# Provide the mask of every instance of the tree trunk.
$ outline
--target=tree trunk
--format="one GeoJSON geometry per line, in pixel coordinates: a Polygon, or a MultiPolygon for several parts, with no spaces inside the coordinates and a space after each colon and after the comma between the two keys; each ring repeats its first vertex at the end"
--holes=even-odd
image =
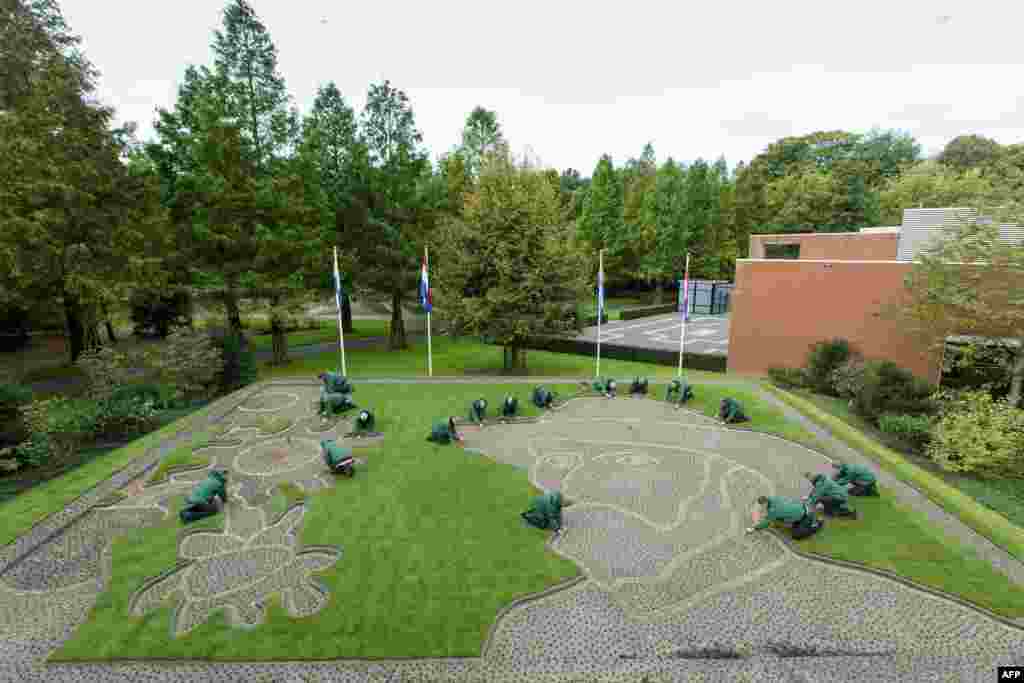
{"type": "MultiPolygon", "coordinates": [[[[280,317],[272,312],[271,317],[272,349],[273,358],[272,363],[279,366],[287,363],[287,335],[283,325],[282,326],[280,317]]],[[[279,300],[276,299],[271,302],[272,308],[276,308],[279,304],[279,300]]]]}
{"type": "Polygon", "coordinates": [[[107,304],[104,302],[102,305],[102,309],[105,320],[105,325],[109,341],[112,344],[116,344],[117,340],[111,320],[107,304]]]}
{"type": "Polygon", "coordinates": [[[504,359],[503,366],[503,374],[525,374],[526,366],[526,349],[516,346],[507,345],[503,347],[503,355],[504,359]]]}
{"type": "Polygon", "coordinates": [[[342,307],[341,311],[342,317],[342,328],[344,333],[350,333],[354,332],[350,299],[347,295],[342,298],[342,307]]]}
{"type": "Polygon", "coordinates": [[[655,282],[653,305],[661,305],[663,302],[663,284],[660,279],[655,282]]]}
{"type": "Polygon", "coordinates": [[[389,350],[398,350],[407,348],[406,336],[401,305],[401,292],[396,290],[392,295],[392,313],[390,329],[389,346],[389,350]]]}
{"type": "Polygon", "coordinates": [[[71,295],[65,293],[63,297],[64,302],[66,333],[70,363],[74,364],[84,351],[100,347],[101,343],[95,318],[78,300],[71,295]]]}
{"type": "Polygon", "coordinates": [[[242,327],[239,310],[237,294],[232,282],[230,282],[224,293],[224,301],[227,313],[227,320],[228,328],[240,336],[242,333],[242,327]]]}
{"type": "Polygon", "coordinates": [[[1010,391],[1007,397],[1007,401],[1014,406],[1021,406],[1022,393],[1024,395],[1024,338],[1020,338],[1020,347],[1017,348],[1016,355],[1011,372],[1011,380],[1010,391]]]}

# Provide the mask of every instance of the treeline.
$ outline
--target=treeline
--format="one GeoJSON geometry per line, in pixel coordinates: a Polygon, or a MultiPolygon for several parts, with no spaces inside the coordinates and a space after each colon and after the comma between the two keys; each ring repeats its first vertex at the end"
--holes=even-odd
{"type": "MultiPolygon", "coordinates": [[[[460,144],[432,164],[406,94],[387,81],[370,85],[364,110],[356,112],[333,82],[320,87],[310,112],[299,114],[277,69],[277,51],[267,30],[245,0],[229,0],[213,40],[213,64],[187,66],[174,107],[158,112],[153,140],[139,142],[131,125],[112,130],[113,111],[94,102],[97,73],[79,49],[54,0],[13,0],[0,6],[0,178],[0,311],[7,324],[36,310],[58,307],[69,339],[71,359],[113,337],[112,312],[127,301],[166,303],[198,295],[221,302],[227,328],[241,334],[240,300],[259,300],[269,312],[276,358],[284,360],[287,318],[332,287],[331,252],[339,247],[345,291],[386,296],[392,307],[391,348],[406,346],[401,306],[413,299],[424,246],[430,244],[438,314],[453,330],[489,334],[512,348],[529,334],[562,330],[568,310],[592,288],[599,249],[605,249],[608,281],[643,280],[665,284],[681,275],[686,251],[692,252],[694,277],[731,279],[736,259],[746,256],[750,232],[829,230],[898,223],[902,208],[998,201],[1001,192],[1020,191],[1024,156],[1019,145],[1007,147],[971,135],[953,140],[938,160],[922,160],[918,144],[908,135],[890,131],[820,133],[777,141],[750,162],[730,169],[725,160],[657,163],[652,145],[619,167],[603,156],[589,179],[571,168],[561,173],[512,156],[495,112],[478,107],[468,114],[460,144]]],[[[345,327],[352,329],[346,298],[345,327]]]]}

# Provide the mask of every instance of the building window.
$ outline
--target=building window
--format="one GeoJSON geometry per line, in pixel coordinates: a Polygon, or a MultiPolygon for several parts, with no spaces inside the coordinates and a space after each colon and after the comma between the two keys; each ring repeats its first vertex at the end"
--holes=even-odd
{"type": "Polygon", "coordinates": [[[765,258],[770,259],[799,259],[800,249],[800,244],[769,244],[765,246],[765,258]]]}

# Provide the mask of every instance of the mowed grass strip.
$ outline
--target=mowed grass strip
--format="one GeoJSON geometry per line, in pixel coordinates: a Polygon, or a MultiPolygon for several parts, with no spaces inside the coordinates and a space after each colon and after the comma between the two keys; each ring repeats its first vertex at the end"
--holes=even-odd
{"type": "MultiPolygon", "coordinates": [[[[503,350],[501,346],[485,344],[473,338],[434,337],[432,341],[433,375],[439,377],[462,376],[489,376],[500,377],[503,373],[503,350]]],[[[414,342],[404,351],[390,351],[383,347],[346,349],[346,370],[352,378],[410,377],[428,377],[427,342],[414,342]]],[[[517,371],[516,375],[542,377],[593,378],[595,369],[595,357],[542,351],[528,350],[525,374],[517,371]]],[[[266,362],[259,363],[260,380],[300,377],[313,378],[321,371],[338,368],[339,356],[337,349],[314,356],[293,359],[283,366],[273,366],[266,362]]],[[[622,378],[638,376],[668,380],[676,375],[676,366],[616,360],[601,358],[601,376],[622,378]]],[[[692,382],[728,379],[723,373],[686,370],[692,382]]]]}
{"type": "MultiPolygon", "coordinates": [[[[322,321],[319,329],[290,332],[286,335],[289,348],[294,347],[327,343],[339,343],[339,334],[336,321],[322,321]]],[[[390,322],[386,320],[361,320],[353,320],[353,331],[344,333],[345,339],[357,339],[371,337],[383,337],[389,335],[390,327],[390,322]]],[[[250,346],[253,351],[270,351],[273,347],[272,335],[268,333],[254,334],[251,330],[250,346]]]]}
{"type": "MultiPolygon", "coordinates": [[[[293,619],[277,605],[271,605],[266,623],[252,630],[232,629],[220,614],[179,640],[170,636],[171,605],[140,619],[126,616],[131,595],[147,579],[175,566],[178,533],[177,504],[166,524],[124,536],[113,543],[113,579],[87,621],[53,657],[58,660],[103,660],[111,658],[200,658],[238,660],[477,656],[499,610],[509,602],[579,575],[577,565],[545,549],[549,533],[527,526],[519,516],[538,492],[529,482],[527,472],[471,453],[455,445],[439,446],[426,441],[432,423],[450,414],[464,415],[471,401],[481,395],[497,407],[506,393],[518,394],[523,415],[538,415],[522,385],[356,385],[359,403],[374,410],[385,443],[357,451],[368,460],[353,479],[337,478],[332,488],[309,496],[301,537],[303,545],[334,545],[343,549],[340,563],[317,576],[331,592],[328,606],[311,618],[293,619]]],[[[553,385],[551,389],[567,394],[576,389],[571,385],[553,385]]]]}

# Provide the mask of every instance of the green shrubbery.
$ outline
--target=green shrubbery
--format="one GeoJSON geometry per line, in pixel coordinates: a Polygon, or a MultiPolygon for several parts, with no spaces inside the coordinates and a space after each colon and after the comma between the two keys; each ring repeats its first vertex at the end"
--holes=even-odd
{"type": "Polygon", "coordinates": [[[950,471],[976,474],[983,477],[1007,477],[1024,478],[1024,410],[1013,407],[1003,400],[996,400],[986,391],[965,392],[951,401],[934,428],[932,440],[928,447],[927,454],[943,468],[950,471]]]}
{"type": "Polygon", "coordinates": [[[895,436],[902,442],[910,446],[918,453],[922,453],[931,439],[931,431],[933,427],[933,419],[926,415],[910,415],[884,414],[878,418],[878,425],[882,432],[895,436]]]}
{"type": "Polygon", "coordinates": [[[913,415],[923,415],[935,413],[936,406],[932,398],[936,390],[931,384],[890,361],[867,361],[860,379],[860,389],[853,398],[853,408],[859,414],[877,424],[879,416],[887,413],[913,415]]]}
{"type": "Polygon", "coordinates": [[[817,392],[828,395],[835,395],[835,390],[832,379],[833,372],[850,359],[853,352],[848,342],[844,339],[836,339],[819,342],[811,346],[804,370],[810,387],[817,392]]]}
{"type": "Polygon", "coordinates": [[[30,388],[20,385],[14,384],[0,383],[0,420],[17,414],[19,406],[31,401],[32,396],[32,392],[30,388]]]}
{"type": "Polygon", "coordinates": [[[794,388],[801,388],[807,385],[808,381],[803,369],[797,368],[773,367],[768,369],[767,373],[771,381],[776,385],[785,389],[794,388]]]}

